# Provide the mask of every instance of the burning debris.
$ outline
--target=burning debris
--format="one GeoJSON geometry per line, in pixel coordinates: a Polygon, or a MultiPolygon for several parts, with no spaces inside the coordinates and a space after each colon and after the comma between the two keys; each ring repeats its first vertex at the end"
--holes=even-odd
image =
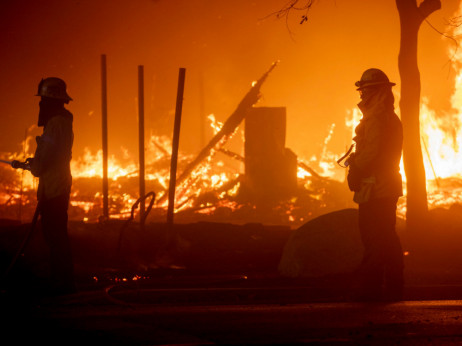
{"type": "MultiPolygon", "coordinates": [[[[333,211],[354,206],[351,201],[351,194],[343,180],[332,176],[332,167],[336,160],[323,150],[322,156],[315,161],[302,158],[285,146],[285,108],[254,107],[259,98],[260,88],[277,63],[274,63],[252,87],[240,102],[235,110],[223,124],[216,121],[213,115],[208,117],[216,134],[196,157],[182,153],[178,156],[178,174],[175,201],[175,220],[181,223],[204,221],[244,223],[253,222],[288,225],[294,228],[317,216],[333,211]],[[245,136],[241,130],[243,155],[225,148],[226,143],[237,134],[244,118],[246,122],[245,136]]],[[[460,168],[454,162],[459,162],[460,137],[456,131],[448,132],[442,121],[424,102],[422,109],[422,130],[426,153],[425,162],[428,178],[428,200],[431,207],[448,206],[460,202],[462,195],[460,168]]],[[[94,154],[87,150],[82,157],[74,158],[72,162],[73,185],[69,213],[70,219],[87,222],[97,222],[103,214],[103,196],[101,191],[102,167],[103,156],[101,151],[94,154]]],[[[148,213],[146,222],[162,222],[166,220],[170,164],[172,145],[170,137],[150,135],[145,144],[146,168],[146,191],[156,193],[156,201],[148,213]]],[[[35,207],[36,182],[30,173],[19,170],[15,171],[6,165],[0,165],[0,218],[20,220],[24,222],[31,220],[35,207]]],[[[122,161],[114,155],[108,158],[109,192],[109,213],[111,218],[125,220],[131,217],[133,206],[139,197],[139,168],[137,162],[129,160],[122,161]]],[[[0,156],[3,160],[26,159],[32,139],[28,137],[24,142],[24,153],[4,153],[0,156]]],[[[359,119],[359,112],[352,110],[346,125],[353,129],[359,119]]],[[[405,215],[405,198],[401,198],[398,214],[405,215]]],[[[333,124],[324,144],[325,149],[335,129],[333,124]]],[[[139,219],[139,210],[134,210],[134,219],[139,219]]]]}
{"type": "MultiPolygon", "coordinates": [[[[231,116],[222,125],[212,121],[216,134],[194,159],[187,155],[180,155],[178,165],[179,175],[177,179],[175,213],[178,222],[207,220],[239,223],[258,222],[298,225],[310,218],[326,211],[344,207],[349,195],[343,183],[321,177],[305,163],[284,146],[285,138],[285,110],[276,118],[270,114],[278,109],[254,108],[260,96],[260,87],[278,63],[274,63],[262,77],[254,83],[231,116]],[[246,117],[250,117],[246,134],[246,154],[244,158],[224,148],[225,144],[238,131],[238,127],[246,117]],[[226,166],[223,161],[231,158],[245,163],[245,172],[226,166]],[[262,137],[258,130],[265,123],[271,123],[272,133],[268,132],[262,137]],[[254,154],[264,147],[257,147],[260,139],[268,146],[265,153],[254,154]],[[279,167],[287,167],[281,176],[279,167]],[[274,198],[268,199],[268,194],[274,194],[274,198]],[[277,181],[265,194],[272,182],[277,181]],[[277,131],[279,138],[273,138],[277,131]],[[272,203],[261,203],[265,200],[272,203]]],[[[69,214],[70,220],[97,221],[102,215],[103,196],[100,190],[103,156],[101,151],[94,155],[86,150],[84,157],[72,160],[73,184],[69,214]]],[[[157,200],[147,216],[147,222],[160,222],[165,220],[168,194],[169,168],[172,144],[168,137],[152,136],[148,139],[145,151],[150,161],[146,163],[146,191],[156,192],[157,200]]],[[[122,165],[114,156],[109,158],[109,211],[111,218],[128,219],[133,213],[132,207],[139,197],[138,184],[138,166],[134,163],[122,165]]],[[[6,166],[0,166],[5,180],[1,194],[4,203],[0,213],[3,218],[29,220],[32,214],[35,196],[35,180],[26,172],[15,172],[6,166]]],[[[17,154],[9,154],[6,158],[19,158],[17,154]]]]}

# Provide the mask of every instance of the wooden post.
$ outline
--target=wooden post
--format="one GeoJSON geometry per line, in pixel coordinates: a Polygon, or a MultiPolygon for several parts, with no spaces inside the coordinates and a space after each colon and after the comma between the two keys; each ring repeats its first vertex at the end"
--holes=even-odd
{"type": "MultiPolygon", "coordinates": [[[[141,64],[138,68],[138,96],[139,130],[139,188],[140,198],[143,198],[145,195],[145,166],[144,127],[144,68],[141,64]]],[[[142,199],[140,202],[140,229],[143,230],[144,229],[145,207],[145,201],[142,199]]]]}
{"type": "Polygon", "coordinates": [[[175,117],[174,126],[172,145],[171,165],[170,174],[169,190],[168,199],[167,223],[170,226],[174,225],[173,224],[174,209],[175,197],[176,177],[179,142],[182,109],[183,95],[184,91],[185,73],[186,72],[185,68],[180,68],[179,73],[177,96],[175,117]]]}
{"type": "MultiPolygon", "coordinates": [[[[227,136],[231,135],[232,133],[245,117],[247,112],[258,100],[261,86],[269,74],[279,62],[275,62],[255,84],[254,83],[249,91],[240,102],[237,108],[225,122],[220,130],[208,143],[200,152],[194,160],[188,164],[176,180],[180,183],[187,179],[198,164],[202,162],[210,153],[211,150],[215,148],[220,141],[227,136]]],[[[167,195],[166,194],[159,198],[158,203],[164,202],[167,195]]]]}
{"type": "Polygon", "coordinates": [[[102,92],[102,142],[103,160],[102,164],[103,166],[103,215],[105,219],[109,219],[108,196],[108,142],[107,115],[107,76],[106,55],[103,54],[101,57],[101,70],[102,92]]]}
{"type": "Polygon", "coordinates": [[[200,100],[199,115],[199,124],[200,128],[199,133],[200,143],[200,147],[202,148],[207,144],[206,141],[206,129],[207,123],[206,125],[205,105],[204,84],[203,78],[203,74],[201,72],[200,76],[199,85],[200,100]]]}

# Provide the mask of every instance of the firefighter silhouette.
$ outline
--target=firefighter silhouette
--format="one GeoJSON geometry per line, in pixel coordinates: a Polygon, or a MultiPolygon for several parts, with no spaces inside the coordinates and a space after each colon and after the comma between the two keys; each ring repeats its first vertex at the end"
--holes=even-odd
{"type": "Polygon", "coordinates": [[[52,77],[40,80],[36,97],[40,95],[38,125],[43,128],[43,134],[36,137],[37,147],[33,158],[28,158],[25,164],[14,160],[12,166],[16,168],[29,169],[35,177],[39,178],[37,194],[38,206],[43,234],[49,248],[50,258],[51,284],[54,293],[69,293],[75,291],[72,256],[67,227],[68,221],[68,209],[72,180],[70,165],[73,141],[73,115],[63,106],[72,100],[67,93],[65,83],[62,79],[52,77]]]}
{"type": "Polygon", "coordinates": [[[403,132],[401,122],[394,110],[394,97],[391,89],[395,84],[391,83],[384,72],[374,67],[364,72],[360,80],[356,84],[361,100],[358,106],[363,116],[355,130],[355,151],[348,160],[349,165],[348,180],[350,190],[354,191],[354,201],[359,205],[359,228],[364,250],[363,260],[358,271],[361,279],[362,293],[360,297],[363,300],[390,300],[394,301],[402,299],[404,282],[403,275],[403,255],[400,240],[395,230],[397,201],[402,194],[402,179],[399,166],[402,152],[403,132]]]}

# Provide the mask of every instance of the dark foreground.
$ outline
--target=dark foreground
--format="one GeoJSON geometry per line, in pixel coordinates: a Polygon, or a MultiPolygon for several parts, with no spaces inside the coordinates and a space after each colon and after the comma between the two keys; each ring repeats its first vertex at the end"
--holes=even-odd
{"type": "MultiPolygon", "coordinates": [[[[0,298],[1,308],[0,345],[26,345],[43,343],[47,345],[173,345],[242,344],[312,344],[391,345],[462,344],[462,225],[462,208],[435,211],[428,232],[419,234],[418,243],[407,243],[405,301],[392,303],[361,303],[355,301],[355,280],[350,271],[361,259],[361,246],[358,236],[355,210],[344,210],[318,218],[294,231],[284,227],[253,224],[242,225],[199,223],[178,226],[176,248],[161,256],[166,233],[162,225],[153,225],[142,231],[133,225],[126,226],[122,221],[100,224],[70,223],[70,230],[76,269],[77,293],[56,296],[47,290],[47,258],[39,231],[2,287],[0,298]]],[[[27,225],[6,225],[0,228],[0,262],[3,273],[25,233],[27,225]]]]}
{"type": "Polygon", "coordinates": [[[42,297],[38,299],[16,296],[2,302],[2,345],[22,345],[43,343],[47,345],[82,345],[86,343],[105,345],[197,345],[220,344],[308,344],[394,345],[453,344],[462,343],[462,300],[427,300],[431,298],[461,296],[462,287],[406,287],[406,301],[394,303],[368,303],[350,302],[343,296],[341,287],[314,287],[305,282],[293,281],[284,283],[276,279],[252,279],[241,277],[184,277],[180,278],[167,278],[135,283],[125,283],[83,290],[74,294],[57,297],[42,297]],[[413,298],[424,298],[424,300],[408,300],[413,298]]]}

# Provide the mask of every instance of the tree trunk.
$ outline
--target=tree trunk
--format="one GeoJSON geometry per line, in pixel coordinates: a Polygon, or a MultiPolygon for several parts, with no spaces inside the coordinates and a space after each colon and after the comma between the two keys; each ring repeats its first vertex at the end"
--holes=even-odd
{"type": "Polygon", "coordinates": [[[421,90],[420,77],[417,60],[418,34],[422,22],[432,13],[441,7],[441,0],[425,0],[417,7],[417,0],[396,0],[396,5],[399,13],[401,32],[398,65],[401,81],[401,89],[400,110],[404,133],[403,150],[403,158],[404,168],[407,180],[407,211],[406,215],[407,223],[407,228],[412,235],[422,226],[428,211],[427,201],[426,180],[420,138],[420,94],[421,90]]]}

